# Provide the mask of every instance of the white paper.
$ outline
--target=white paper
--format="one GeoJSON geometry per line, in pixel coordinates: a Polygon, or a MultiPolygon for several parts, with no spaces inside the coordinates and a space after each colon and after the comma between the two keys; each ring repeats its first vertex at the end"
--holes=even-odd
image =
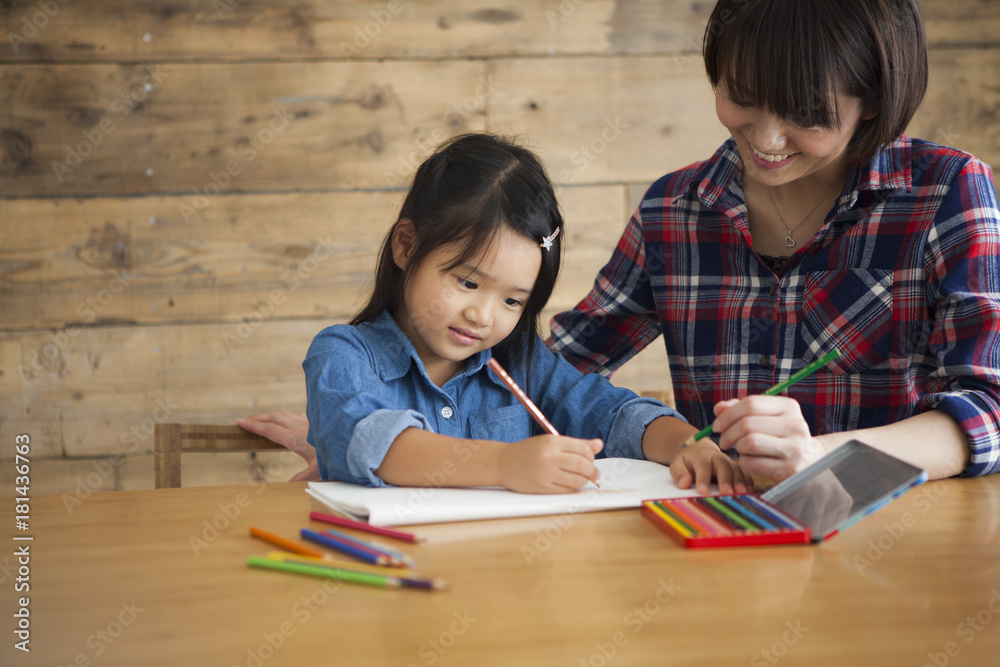
{"type": "Polygon", "coordinates": [[[640,506],[642,500],[697,496],[695,489],[680,490],[674,483],[667,466],[649,461],[619,458],[607,458],[594,461],[601,472],[599,489],[589,485],[579,492],[571,494],[524,494],[496,488],[477,488],[393,487],[371,488],[340,482],[310,482],[306,493],[333,509],[376,526],[393,526],[596,511],[640,506]]]}

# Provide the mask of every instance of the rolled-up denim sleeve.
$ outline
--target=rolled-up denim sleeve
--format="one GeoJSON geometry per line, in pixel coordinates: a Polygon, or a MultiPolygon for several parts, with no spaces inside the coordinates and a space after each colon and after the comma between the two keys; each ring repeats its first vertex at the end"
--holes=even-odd
{"type": "Polygon", "coordinates": [[[346,467],[349,474],[348,479],[343,480],[375,487],[386,486],[385,482],[375,474],[396,437],[406,429],[413,427],[428,430],[429,426],[424,416],[414,410],[395,410],[379,409],[356,423],[345,453],[346,467]]]}
{"type": "Polygon", "coordinates": [[[370,486],[386,485],[375,473],[395,439],[406,428],[429,428],[426,419],[419,413],[410,409],[402,409],[393,392],[379,376],[373,355],[363,341],[347,325],[338,325],[324,330],[315,338],[303,363],[307,393],[308,440],[316,448],[319,471],[323,480],[335,480],[370,486]]]}

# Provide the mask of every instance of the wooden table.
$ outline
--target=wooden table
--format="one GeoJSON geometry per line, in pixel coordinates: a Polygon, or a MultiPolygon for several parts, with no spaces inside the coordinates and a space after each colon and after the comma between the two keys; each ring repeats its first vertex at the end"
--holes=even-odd
{"type": "Polygon", "coordinates": [[[921,486],[823,545],[708,550],[682,550],[635,510],[419,527],[414,531],[430,540],[425,545],[398,544],[416,559],[420,573],[448,579],[453,589],[445,593],[380,589],[248,568],[246,556],[267,553],[269,547],[247,535],[251,524],[291,537],[308,524],[308,511],[322,508],[305,494],[302,483],[99,493],[68,503],[69,496],[32,497],[29,531],[14,531],[13,499],[1,503],[8,546],[2,551],[3,615],[10,625],[21,595],[30,595],[30,655],[13,649],[17,637],[5,631],[0,656],[1,665],[171,665],[175,666],[368,665],[533,665],[577,667],[615,665],[965,665],[977,667],[1000,665],[1000,475],[992,478],[941,481],[921,486]],[[30,544],[30,593],[13,593],[18,565],[14,549],[30,544]],[[13,542],[14,534],[34,536],[32,542],[13,542]]]}

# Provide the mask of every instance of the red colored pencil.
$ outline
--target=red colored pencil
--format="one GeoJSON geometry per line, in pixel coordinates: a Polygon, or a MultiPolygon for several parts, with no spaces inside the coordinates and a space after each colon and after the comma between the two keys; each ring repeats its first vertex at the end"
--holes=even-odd
{"type": "Polygon", "coordinates": [[[546,418],[539,408],[535,405],[521,388],[511,377],[495,358],[491,358],[487,363],[490,368],[494,370],[503,382],[540,426],[551,435],[561,435],[558,431],[546,418]]]}
{"type": "Polygon", "coordinates": [[[421,543],[426,541],[409,533],[376,526],[366,523],[319,512],[313,511],[309,515],[310,519],[350,528],[353,528],[375,534],[416,543],[421,543]]]}

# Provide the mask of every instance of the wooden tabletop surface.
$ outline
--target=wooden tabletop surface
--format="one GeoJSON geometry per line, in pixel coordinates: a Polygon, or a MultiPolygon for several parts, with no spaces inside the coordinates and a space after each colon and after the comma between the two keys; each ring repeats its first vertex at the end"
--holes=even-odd
{"type": "Polygon", "coordinates": [[[426,544],[392,543],[415,559],[420,574],[444,578],[451,584],[450,592],[380,589],[248,568],[246,556],[266,554],[271,548],[247,534],[252,524],[293,539],[309,524],[308,511],[324,509],[305,494],[303,483],[171,489],[31,498],[28,531],[15,530],[14,502],[3,502],[0,518],[8,528],[8,546],[0,556],[5,618],[17,630],[20,597],[28,597],[30,654],[15,649],[17,634],[4,633],[0,665],[402,665],[565,665],[569,667],[623,665],[963,665],[978,667],[1000,665],[1000,477],[931,482],[912,491],[822,545],[683,550],[635,510],[414,527],[426,544]],[[28,546],[28,572],[20,571],[16,551],[28,546]],[[31,588],[18,592],[19,578],[31,588]]]}

